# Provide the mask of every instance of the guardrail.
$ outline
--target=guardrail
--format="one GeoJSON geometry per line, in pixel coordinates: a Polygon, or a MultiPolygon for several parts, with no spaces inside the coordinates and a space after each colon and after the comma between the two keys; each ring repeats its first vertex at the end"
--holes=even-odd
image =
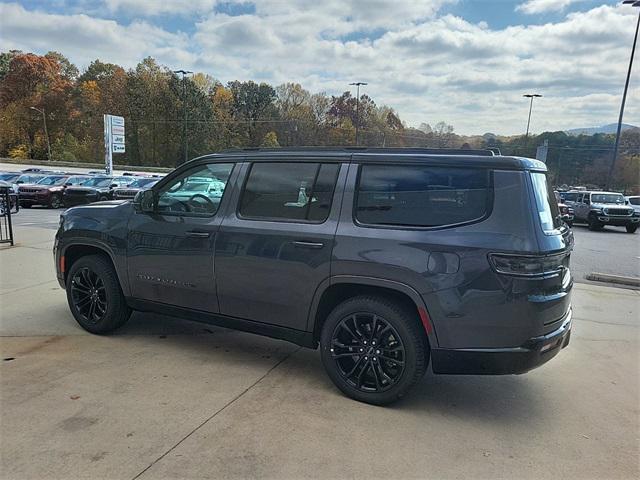
{"type": "Polygon", "coordinates": [[[14,243],[14,240],[12,224],[12,211],[15,207],[15,213],[17,213],[19,209],[17,195],[13,191],[11,187],[4,186],[0,186],[0,244],[5,243],[10,243],[13,247],[14,243]]]}

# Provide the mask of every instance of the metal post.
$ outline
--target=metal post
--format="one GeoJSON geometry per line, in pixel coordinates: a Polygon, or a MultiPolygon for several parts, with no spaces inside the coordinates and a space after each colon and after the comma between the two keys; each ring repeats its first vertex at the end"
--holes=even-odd
{"type": "Polygon", "coordinates": [[[528,117],[527,127],[525,136],[528,137],[529,133],[530,124],[532,109],[533,102],[534,98],[538,98],[543,96],[539,94],[526,94],[522,96],[525,97],[530,98],[530,107],[528,117]]]}
{"type": "Polygon", "coordinates": [[[186,96],[186,75],[194,72],[190,71],[187,71],[182,69],[172,72],[182,75],[182,90],[183,112],[183,126],[182,133],[183,155],[183,163],[188,161],[187,131],[187,119],[186,96]]]}
{"type": "Polygon", "coordinates": [[[111,130],[111,124],[110,115],[104,113],[103,117],[104,125],[104,135],[105,157],[105,172],[108,176],[112,174],[112,152],[110,140],[111,136],[110,128],[111,130]]]}
{"type": "Polygon", "coordinates": [[[365,82],[354,82],[349,84],[350,85],[355,86],[357,87],[356,106],[356,114],[355,137],[355,142],[356,146],[359,145],[359,125],[360,121],[359,108],[359,89],[361,85],[369,85],[365,82]]]}
{"type": "MultiPolygon", "coordinates": [[[[620,109],[613,155],[606,182],[605,189],[610,189],[611,184],[618,153],[624,111],[633,62],[640,26],[640,14],[639,12],[631,53],[625,85],[620,109]]],[[[640,7],[640,2],[636,2],[631,5],[640,7]]],[[[627,4],[632,2],[623,2],[627,4]]]]}

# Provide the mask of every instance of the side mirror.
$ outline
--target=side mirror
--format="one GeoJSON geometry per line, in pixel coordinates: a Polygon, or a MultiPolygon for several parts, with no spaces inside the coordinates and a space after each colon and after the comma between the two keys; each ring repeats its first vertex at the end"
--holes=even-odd
{"type": "Polygon", "coordinates": [[[15,183],[19,185],[24,183],[24,181],[20,180],[15,183]]]}
{"type": "Polygon", "coordinates": [[[118,184],[116,183],[112,183],[110,186],[110,188],[114,188],[118,187],[118,184]]]}
{"type": "Polygon", "coordinates": [[[137,193],[134,198],[133,201],[134,208],[136,212],[147,213],[153,213],[155,209],[155,200],[156,196],[154,190],[144,190],[137,193]]]}

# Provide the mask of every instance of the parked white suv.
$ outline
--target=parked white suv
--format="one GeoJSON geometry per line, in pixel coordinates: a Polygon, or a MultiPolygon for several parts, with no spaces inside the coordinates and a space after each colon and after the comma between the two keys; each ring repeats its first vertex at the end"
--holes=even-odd
{"type": "Polygon", "coordinates": [[[575,223],[587,223],[590,230],[601,230],[605,225],[618,226],[624,226],[628,233],[634,233],[640,224],[640,212],[635,212],[633,208],[627,205],[624,197],[621,193],[596,191],[595,192],[587,191],[577,195],[577,197],[573,204],[575,212],[575,223]]]}

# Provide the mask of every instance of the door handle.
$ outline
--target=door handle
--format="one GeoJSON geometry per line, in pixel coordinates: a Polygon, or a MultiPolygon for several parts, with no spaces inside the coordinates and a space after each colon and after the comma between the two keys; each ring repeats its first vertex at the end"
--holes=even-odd
{"type": "Polygon", "coordinates": [[[189,231],[185,233],[187,237],[198,238],[209,238],[211,234],[208,232],[189,231]]]}
{"type": "Polygon", "coordinates": [[[324,243],[319,242],[299,241],[293,241],[294,246],[302,248],[319,249],[323,248],[324,247],[324,243]]]}

